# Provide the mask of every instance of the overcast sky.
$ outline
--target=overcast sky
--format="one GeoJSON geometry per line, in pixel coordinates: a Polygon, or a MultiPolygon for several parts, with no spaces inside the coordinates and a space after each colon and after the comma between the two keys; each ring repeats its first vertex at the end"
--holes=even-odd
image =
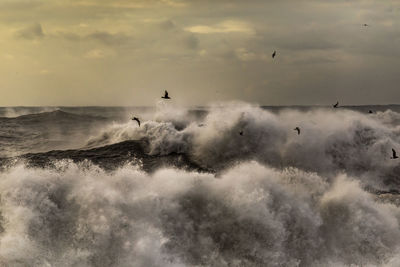
{"type": "Polygon", "coordinates": [[[176,102],[188,105],[204,105],[210,102],[237,99],[265,105],[311,104],[330,104],[338,100],[343,104],[371,104],[400,103],[400,0],[339,0],[333,1],[311,0],[85,0],[0,0],[0,106],[34,105],[154,105],[166,88],[176,102]],[[277,58],[271,59],[271,53],[277,50],[277,58]]]}

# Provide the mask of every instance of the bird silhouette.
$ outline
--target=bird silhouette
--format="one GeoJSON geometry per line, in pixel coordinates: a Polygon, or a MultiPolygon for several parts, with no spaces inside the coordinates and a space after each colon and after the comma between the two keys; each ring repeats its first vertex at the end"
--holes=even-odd
{"type": "Polygon", "coordinates": [[[272,55],[272,58],[275,58],[276,54],[276,51],[274,51],[272,55]]]}
{"type": "Polygon", "coordinates": [[[364,27],[368,27],[370,25],[366,24],[363,24],[364,27]]]}
{"type": "Polygon", "coordinates": [[[135,117],[133,117],[132,120],[135,120],[138,124],[140,128],[140,126],[141,122],[140,122],[139,118],[135,117]]]}
{"type": "Polygon", "coordinates": [[[242,137],[243,135],[243,131],[240,131],[239,133],[242,137]]]}
{"type": "Polygon", "coordinates": [[[170,99],[170,98],[167,91],[165,89],[165,93],[164,96],[163,96],[160,98],[166,99],[170,99]]]}
{"type": "Polygon", "coordinates": [[[398,157],[395,150],[392,148],[392,155],[391,159],[397,159],[398,157]]]}
{"type": "Polygon", "coordinates": [[[371,110],[369,110],[368,113],[371,114],[374,112],[371,110]]]}
{"type": "Polygon", "coordinates": [[[293,129],[296,130],[298,134],[299,135],[300,135],[300,131],[301,132],[299,127],[297,127],[293,129]]]}
{"type": "Polygon", "coordinates": [[[337,103],[333,105],[333,108],[338,108],[339,104],[338,100],[337,103]]]}

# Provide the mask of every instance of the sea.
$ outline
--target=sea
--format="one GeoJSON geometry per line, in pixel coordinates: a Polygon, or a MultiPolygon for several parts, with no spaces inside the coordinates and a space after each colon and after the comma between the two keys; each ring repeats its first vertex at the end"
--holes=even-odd
{"type": "Polygon", "coordinates": [[[160,101],[149,107],[0,107],[0,266],[144,266],[197,266],[233,267],[252,266],[377,266],[400,267],[400,159],[393,157],[393,148],[400,157],[400,105],[333,106],[263,106],[242,102],[221,102],[202,107],[179,107],[172,101],[160,101]],[[132,117],[139,117],[140,125],[132,117]]]}

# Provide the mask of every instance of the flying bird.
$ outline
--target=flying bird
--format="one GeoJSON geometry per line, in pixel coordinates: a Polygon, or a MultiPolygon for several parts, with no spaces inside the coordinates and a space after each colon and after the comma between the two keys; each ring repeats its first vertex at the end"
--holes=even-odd
{"type": "Polygon", "coordinates": [[[364,27],[368,27],[370,25],[366,24],[363,24],[364,27]]]}
{"type": "Polygon", "coordinates": [[[274,51],[272,55],[272,58],[275,58],[276,54],[276,51],[274,51]]]}
{"type": "Polygon", "coordinates": [[[337,103],[333,105],[333,108],[338,108],[339,104],[338,100],[337,103]]]}
{"type": "Polygon", "coordinates": [[[243,131],[240,131],[239,133],[242,137],[243,135],[243,131]]]}
{"type": "Polygon", "coordinates": [[[140,122],[139,118],[135,117],[133,117],[132,120],[135,120],[138,124],[140,128],[140,126],[141,122],[140,122]]]}
{"type": "Polygon", "coordinates": [[[296,130],[298,134],[299,135],[300,135],[300,131],[301,132],[299,127],[297,127],[293,129],[296,130]]]}
{"type": "Polygon", "coordinates": [[[368,113],[371,114],[374,112],[371,110],[370,109],[368,113]]]}
{"type": "Polygon", "coordinates": [[[395,150],[392,148],[392,155],[391,159],[397,159],[398,157],[395,150]]]}
{"type": "Polygon", "coordinates": [[[165,89],[165,93],[164,96],[163,96],[160,98],[166,99],[170,99],[170,98],[167,91],[165,89]]]}

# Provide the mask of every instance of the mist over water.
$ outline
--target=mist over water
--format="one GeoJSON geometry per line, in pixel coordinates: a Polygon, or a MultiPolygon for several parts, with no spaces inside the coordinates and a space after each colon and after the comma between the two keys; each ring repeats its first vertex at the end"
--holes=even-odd
{"type": "Polygon", "coordinates": [[[400,211],[399,207],[400,161],[390,159],[392,147],[400,152],[400,115],[396,107],[328,108],[263,108],[245,103],[222,103],[196,110],[176,107],[159,101],[154,109],[127,110],[112,108],[63,109],[11,118],[2,118],[0,142],[8,144],[2,151],[0,182],[0,265],[9,266],[378,266],[400,266],[400,211]],[[141,118],[141,126],[128,118],[134,115],[141,118]],[[23,139],[34,128],[38,135],[23,139]],[[36,153],[61,148],[60,152],[36,153]],[[53,129],[45,135],[43,128],[53,129]],[[300,126],[300,135],[293,129],[300,126]],[[368,109],[374,109],[374,114],[368,114],[368,109]]]}

